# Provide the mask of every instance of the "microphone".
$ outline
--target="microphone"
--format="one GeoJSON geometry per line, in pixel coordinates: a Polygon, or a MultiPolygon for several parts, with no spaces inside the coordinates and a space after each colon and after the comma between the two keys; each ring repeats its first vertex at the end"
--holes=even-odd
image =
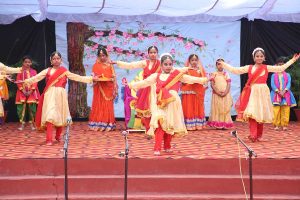
{"type": "Polygon", "coordinates": [[[129,132],[126,130],[127,131],[122,131],[121,133],[125,140],[125,151],[120,151],[119,153],[119,157],[123,157],[126,156],[126,158],[127,158],[129,150],[129,147],[128,140],[127,136],[129,132]]]}
{"type": "Polygon", "coordinates": [[[237,132],[238,131],[234,130],[232,132],[231,130],[231,134],[233,137],[237,137],[237,132]]]}

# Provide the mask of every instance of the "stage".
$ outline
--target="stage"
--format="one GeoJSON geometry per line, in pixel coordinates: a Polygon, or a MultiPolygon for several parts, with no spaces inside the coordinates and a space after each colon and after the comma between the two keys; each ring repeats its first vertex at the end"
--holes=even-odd
{"type": "MultiPolygon", "coordinates": [[[[154,139],[150,139],[140,133],[130,133],[128,136],[130,148],[129,157],[129,168],[128,197],[135,200],[140,199],[190,199],[194,200],[207,199],[245,199],[240,174],[239,159],[239,149],[236,139],[229,134],[233,130],[237,130],[238,136],[251,147],[257,155],[253,160],[254,188],[254,199],[300,199],[300,123],[291,122],[288,131],[275,131],[271,125],[265,125],[264,130],[263,141],[253,143],[248,140],[248,125],[243,123],[235,122],[235,128],[230,130],[217,130],[210,128],[199,131],[190,131],[186,136],[173,138],[172,143],[173,153],[164,153],[160,156],[153,156],[154,139]]],[[[45,145],[45,133],[31,131],[28,125],[23,132],[17,130],[19,123],[5,123],[0,130],[0,199],[64,199],[63,184],[64,177],[63,142],[59,143],[55,142],[52,146],[45,145]]],[[[124,159],[121,155],[125,146],[121,132],[125,130],[124,122],[119,121],[115,132],[94,132],[88,130],[87,122],[74,122],[70,129],[69,156],[70,199],[123,199],[123,187],[124,159]]],[[[247,154],[245,148],[240,144],[241,167],[247,192],[249,191],[248,166],[247,154]]]]}

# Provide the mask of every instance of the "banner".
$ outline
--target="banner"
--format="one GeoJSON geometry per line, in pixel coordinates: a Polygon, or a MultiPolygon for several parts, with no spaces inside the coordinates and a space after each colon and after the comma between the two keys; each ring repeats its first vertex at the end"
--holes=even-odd
{"type": "MultiPolygon", "coordinates": [[[[157,46],[159,50],[159,55],[166,52],[171,53],[175,61],[175,67],[182,68],[184,64],[190,54],[197,54],[199,57],[208,74],[212,72],[216,71],[215,62],[217,58],[222,58],[233,66],[240,66],[240,21],[233,22],[211,23],[179,23],[157,24],[145,24],[138,22],[122,24],[110,22],[106,22],[99,24],[89,24],[90,29],[94,31],[94,35],[85,42],[85,46],[83,63],[85,67],[87,75],[91,74],[91,69],[96,60],[97,46],[102,45],[107,48],[111,60],[115,61],[119,60],[129,62],[147,59],[147,48],[153,45],[157,46]]],[[[119,88],[119,95],[115,101],[115,117],[124,118],[124,111],[121,80],[124,76],[130,82],[142,69],[130,70],[126,70],[115,67],[119,88]]],[[[56,38],[57,50],[62,53],[64,64],[68,68],[67,57],[67,36],[65,23],[56,23],[56,38]]],[[[232,83],[231,88],[231,93],[235,102],[240,93],[240,77],[231,74],[232,83]]],[[[206,91],[205,102],[205,110],[206,116],[209,116],[211,103],[211,88],[209,83],[206,91]]],[[[91,85],[87,87],[88,97],[88,105],[91,106],[93,93],[91,85]]],[[[235,114],[234,108],[231,114],[235,114]]]]}

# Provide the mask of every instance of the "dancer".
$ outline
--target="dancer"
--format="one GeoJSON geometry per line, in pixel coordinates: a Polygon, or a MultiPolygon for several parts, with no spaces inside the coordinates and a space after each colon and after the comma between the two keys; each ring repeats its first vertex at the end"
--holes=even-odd
{"type": "MultiPolygon", "coordinates": [[[[155,93],[155,86],[148,86],[150,87],[143,88],[138,90],[137,95],[137,99],[135,107],[136,112],[139,117],[141,117],[142,122],[143,126],[147,129],[145,130],[148,131],[150,127],[151,111],[156,98],[155,93]]],[[[142,68],[143,70],[143,79],[145,79],[154,73],[158,73],[161,72],[160,62],[157,58],[158,52],[158,48],[155,46],[150,46],[147,50],[149,58],[148,60],[143,60],[129,63],[121,61],[112,62],[113,64],[117,64],[118,67],[125,69],[133,69],[142,68]]]]}
{"type": "Polygon", "coordinates": [[[231,117],[230,111],[233,104],[233,102],[231,94],[230,95],[231,80],[227,72],[224,71],[219,62],[220,61],[225,61],[222,59],[217,59],[216,63],[217,71],[212,73],[210,78],[211,82],[212,91],[211,108],[210,115],[209,119],[207,123],[208,125],[217,129],[227,129],[233,127],[233,123],[231,117]]]}
{"type": "Polygon", "coordinates": [[[6,66],[2,63],[0,61],[0,73],[1,87],[0,104],[0,124],[4,123],[4,109],[2,101],[2,97],[4,99],[8,99],[8,90],[6,82],[6,78],[10,77],[9,76],[8,74],[20,73],[21,72],[21,68],[15,68],[6,66]]]}
{"type": "MultiPolygon", "coordinates": [[[[289,123],[290,109],[290,107],[293,107],[297,105],[293,94],[291,90],[290,91],[291,83],[291,78],[290,74],[284,71],[276,73],[272,74],[271,79],[271,100],[273,104],[274,117],[273,124],[275,128],[275,130],[279,130],[280,126],[285,132],[287,129],[287,127],[289,123]]],[[[276,64],[278,66],[280,66],[284,64],[284,59],[285,58],[281,57],[277,59],[276,64]]]]}
{"type": "MultiPolygon", "coordinates": [[[[206,85],[198,84],[197,83],[193,84],[187,84],[183,83],[181,88],[182,94],[182,105],[185,123],[187,130],[200,130],[204,128],[206,124],[206,121],[204,107],[204,100],[206,85]]],[[[198,77],[206,77],[206,73],[199,58],[196,54],[191,54],[188,58],[186,65],[188,68],[187,74],[191,76],[198,77]]]]}
{"type": "Polygon", "coordinates": [[[86,83],[91,83],[98,80],[98,78],[90,76],[82,76],[72,73],[65,68],[61,66],[62,60],[61,54],[55,51],[51,54],[50,59],[52,67],[50,67],[42,71],[37,75],[25,80],[25,84],[29,85],[29,86],[46,78],[46,85],[42,94],[39,100],[36,116],[36,127],[40,130],[46,128],[46,145],[52,145],[52,135],[53,125],[56,129],[56,135],[55,137],[56,141],[60,142],[60,136],[62,132],[62,128],[67,125],[67,120],[71,118],[69,110],[68,100],[67,93],[65,87],[67,83],[67,79],[72,79],[70,80],[86,83]]]}
{"type": "Polygon", "coordinates": [[[93,88],[93,98],[91,110],[89,118],[89,124],[88,122],[89,129],[96,131],[110,131],[116,129],[116,122],[114,114],[114,100],[117,95],[118,90],[116,81],[116,77],[115,72],[113,66],[110,62],[109,56],[106,49],[101,46],[98,50],[97,55],[98,57],[96,62],[93,67],[92,71],[95,76],[99,77],[101,81],[94,83],[93,88]]]}
{"type": "Polygon", "coordinates": [[[248,73],[248,80],[236,105],[237,113],[237,120],[244,121],[249,121],[250,135],[247,137],[253,142],[259,141],[261,139],[263,132],[263,123],[272,123],[273,119],[273,109],[269,89],[266,83],[268,76],[268,72],[282,72],[297,60],[300,56],[300,54],[295,54],[293,58],[283,65],[281,66],[273,66],[262,64],[265,60],[265,51],[261,48],[257,47],[252,53],[253,59],[255,64],[237,68],[231,66],[223,61],[218,61],[221,63],[222,67],[231,72],[237,74],[241,74],[248,73]]]}
{"type": "MultiPolygon", "coordinates": [[[[21,126],[17,129],[19,130],[23,130],[24,128],[26,117],[28,117],[29,123],[31,127],[32,130],[35,130],[34,121],[36,110],[36,106],[38,102],[40,95],[37,85],[37,83],[35,83],[29,87],[27,86],[23,83],[18,83],[17,85],[18,89],[16,95],[15,103],[17,104],[17,112],[21,126]]],[[[32,59],[28,56],[24,56],[22,59],[22,72],[17,75],[16,81],[23,81],[28,78],[32,77],[36,75],[36,70],[32,69],[32,59]]]]}
{"type": "Polygon", "coordinates": [[[155,138],[154,155],[160,155],[162,140],[164,140],[164,150],[167,152],[171,152],[171,140],[172,136],[176,133],[183,134],[187,133],[183,118],[183,114],[180,97],[179,98],[178,91],[180,87],[180,82],[188,83],[192,84],[197,83],[203,84],[207,82],[207,78],[202,78],[190,76],[184,74],[178,70],[173,68],[173,57],[169,54],[162,54],[161,61],[162,73],[154,73],[144,80],[128,84],[131,90],[133,88],[135,89],[144,88],[154,84],[156,85],[156,95],[157,93],[156,105],[153,110],[150,125],[155,132],[155,138]]]}

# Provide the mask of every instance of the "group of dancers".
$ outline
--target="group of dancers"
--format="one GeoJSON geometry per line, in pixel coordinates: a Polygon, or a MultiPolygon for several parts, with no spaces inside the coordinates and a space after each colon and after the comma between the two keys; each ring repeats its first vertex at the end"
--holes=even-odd
{"type": "MultiPolygon", "coordinates": [[[[116,129],[116,121],[114,115],[114,99],[117,95],[118,88],[116,80],[117,75],[114,69],[114,64],[123,69],[132,69],[141,68],[143,72],[143,80],[129,83],[124,82],[124,86],[137,91],[137,96],[134,102],[134,107],[137,115],[141,120],[148,134],[155,137],[154,155],[161,155],[162,141],[164,152],[171,152],[171,142],[173,134],[186,134],[188,130],[202,130],[206,125],[220,129],[225,129],[233,127],[230,112],[233,102],[230,92],[231,79],[228,73],[223,69],[235,74],[241,74],[248,73],[248,80],[235,106],[237,113],[237,120],[249,122],[250,133],[249,138],[252,142],[259,141],[262,136],[264,123],[274,123],[276,129],[282,126],[285,131],[288,124],[289,108],[295,104],[295,100],[289,88],[291,77],[284,71],[299,58],[300,54],[295,54],[293,58],[287,62],[273,66],[262,64],[265,60],[265,51],[261,48],[255,48],[252,54],[255,64],[237,68],[231,66],[222,59],[216,59],[216,71],[207,76],[199,57],[195,53],[189,56],[184,68],[175,68],[173,57],[168,53],[162,54],[158,60],[158,48],[154,46],[148,48],[148,59],[129,63],[121,61],[112,61],[106,49],[100,45],[97,54],[97,59],[92,69],[92,76],[82,76],[72,73],[65,68],[61,66],[62,58],[60,52],[53,52],[50,57],[51,67],[45,69],[38,74],[31,68],[32,62],[31,58],[27,56],[23,58],[23,65],[19,68],[13,68],[0,64],[1,79],[12,73],[18,73],[16,81],[18,88],[16,98],[17,110],[21,125],[19,130],[23,130],[27,111],[29,115],[29,122],[32,129],[46,129],[46,145],[53,145],[52,132],[56,128],[55,139],[59,142],[61,137],[62,129],[67,124],[67,120],[70,116],[66,87],[67,79],[84,83],[93,83],[93,98],[88,125],[90,130],[99,131],[110,131],[116,129]],[[211,112],[208,121],[206,122],[204,110],[204,100],[205,92],[209,81],[212,88],[211,112]],[[46,77],[46,86],[41,96],[38,90],[37,83],[46,77]],[[272,76],[272,91],[270,96],[270,91],[266,83],[269,72],[275,72],[272,76]],[[181,98],[178,91],[182,93],[181,98]]],[[[2,100],[0,106],[0,117],[3,116],[2,100]]]]}

